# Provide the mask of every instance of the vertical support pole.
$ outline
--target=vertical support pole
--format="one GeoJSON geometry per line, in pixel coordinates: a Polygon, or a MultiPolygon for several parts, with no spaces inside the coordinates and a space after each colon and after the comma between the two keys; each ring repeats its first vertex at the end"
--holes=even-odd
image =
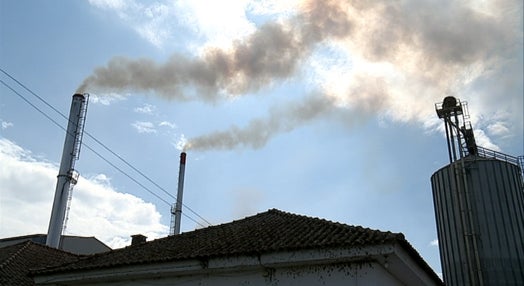
{"type": "Polygon", "coordinates": [[[446,135],[448,151],[449,160],[450,164],[454,161],[453,160],[451,148],[452,141],[450,133],[451,131],[451,127],[448,121],[449,120],[448,118],[444,118],[444,122],[446,135]]]}

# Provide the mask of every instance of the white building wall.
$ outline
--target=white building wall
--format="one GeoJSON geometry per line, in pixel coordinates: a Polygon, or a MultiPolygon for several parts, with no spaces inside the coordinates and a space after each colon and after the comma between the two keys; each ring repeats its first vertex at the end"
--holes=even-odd
{"type": "Polygon", "coordinates": [[[113,267],[46,275],[37,275],[35,279],[36,285],[139,285],[229,286],[233,285],[276,286],[342,285],[346,286],[411,285],[415,286],[426,285],[442,285],[437,282],[397,245],[383,245],[385,246],[363,247],[356,249],[327,249],[291,251],[254,255],[222,257],[178,261],[154,264],[131,265],[120,267],[113,267]]]}
{"type": "Polygon", "coordinates": [[[220,272],[170,277],[154,278],[156,277],[146,277],[138,279],[124,280],[120,279],[112,283],[108,281],[101,281],[82,285],[157,285],[211,286],[232,286],[236,285],[265,286],[294,286],[327,285],[361,286],[404,285],[384,269],[380,264],[372,262],[361,263],[325,265],[313,265],[298,267],[272,268],[265,268],[242,270],[231,272],[220,272]]]}

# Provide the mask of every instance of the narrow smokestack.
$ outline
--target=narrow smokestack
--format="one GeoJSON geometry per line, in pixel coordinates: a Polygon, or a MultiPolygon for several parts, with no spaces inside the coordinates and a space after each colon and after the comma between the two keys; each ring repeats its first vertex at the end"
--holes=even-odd
{"type": "Polygon", "coordinates": [[[177,198],[174,209],[174,211],[172,207],[172,218],[170,235],[176,235],[180,233],[180,229],[182,212],[183,186],[184,188],[185,163],[186,165],[186,153],[182,152],[180,155],[180,161],[179,172],[178,183],[177,198]]]}
{"type": "Polygon", "coordinates": [[[67,220],[67,211],[71,198],[72,187],[76,182],[78,178],[78,174],[74,169],[75,162],[78,158],[80,150],[84,125],[87,109],[87,98],[82,94],[74,94],[72,100],[69,118],[60,166],[57,181],[54,199],[46,241],[46,245],[55,248],[60,248],[60,239],[67,220]]]}

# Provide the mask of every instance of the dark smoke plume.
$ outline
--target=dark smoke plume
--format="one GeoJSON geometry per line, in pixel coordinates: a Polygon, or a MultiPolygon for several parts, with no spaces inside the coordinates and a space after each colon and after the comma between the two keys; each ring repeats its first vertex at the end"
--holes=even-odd
{"type": "Polygon", "coordinates": [[[236,41],[231,50],[210,48],[199,58],[189,58],[175,54],[165,64],[159,64],[149,59],[140,59],[136,60],[120,57],[112,58],[106,66],[97,68],[79,87],[78,92],[94,89],[99,90],[119,91],[124,90],[151,91],[169,98],[184,99],[182,89],[189,86],[196,88],[199,99],[214,101],[221,92],[238,95],[257,90],[276,80],[290,77],[305,58],[310,55],[315,45],[323,40],[345,36],[349,28],[349,21],[346,14],[342,12],[335,1],[319,1],[304,7],[305,11],[298,16],[283,23],[269,23],[262,26],[254,33],[245,39],[236,41]],[[323,13],[330,16],[323,18],[323,13]]]}
{"type": "Polygon", "coordinates": [[[227,150],[245,147],[256,149],[263,147],[272,136],[284,132],[288,132],[305,123],[314,119],[329,110],[333,107],[333,102],[328,97],[317,95],[312,95],[297,103],[293,103],[277,108],[271,109],[269,117],[262,119],[254,119],[249,122],[247,126],[241,128],[234,126],[227,130],[215,132],[189,140],[185,147],[186,149],[197,150],[207,150],[211,149],[220,150],[227,150]]]}
{"type": "Polygon", "coordinates": [[[187,147],[200,150],[209,149],[228,149],[240,147],[260,148],[275,134],[288,131],[324,114],[334,105],[346,105],[348,112],[373,112],[384,111],[397,120],[423,120],[431,103],[439,101],[447,93],[462,89],[475,80],[497,73],[503,83],[508,76],[501,71],[523,62],[515,59],[522,48],[522,2],[513,0],[483,1],[484,7],[472,7],[473,2],[462,1],[428,1],[308,0],[300,5],[296,14],[287,20],[267,23],[246,38],[235,41],[231,49],[208,48],[201,56],[193,58],[175,54],[166,63],[158,63],[148,59],[132,59],[117,57],[95,70],[79,87],[79,91],[148,91],[171,99],[217,101],[223,94],[238,95],[254,92],[290,77],[312,56],[319,44],[334,44],[346,50],[350,56],[366,63],[385,66],[391,69],[396,76],[394,80],[386,75],[370,73],[368,69],[357,67],[338,81],[349,83],[345,89],[334,92],[332,86],[322,83],[323,95],[305,98],[300,102],[271,110],[267,118],[253,120],[242,128],[235,127],[189,140],[187,147]],[[190,95],[185,91],[192,87],[195,92],[190,95]]]}

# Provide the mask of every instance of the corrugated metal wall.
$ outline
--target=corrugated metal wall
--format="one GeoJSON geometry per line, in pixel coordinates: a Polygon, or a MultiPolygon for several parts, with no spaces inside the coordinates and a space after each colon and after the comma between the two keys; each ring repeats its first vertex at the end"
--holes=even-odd
{"type": "Polygon", "coordinates": [[[441,259],[446,285],[524,285],[524,189],[519,167],[510,163],[494,159],[487,159],[476,157],[467,157],[440,169],[431,177],[441,259]]]}

